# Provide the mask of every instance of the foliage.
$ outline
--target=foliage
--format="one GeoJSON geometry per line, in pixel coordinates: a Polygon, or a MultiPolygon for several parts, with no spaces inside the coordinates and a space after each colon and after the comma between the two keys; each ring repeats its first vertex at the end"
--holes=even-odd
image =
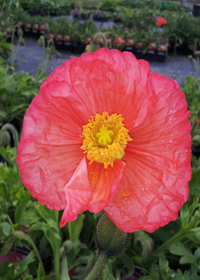
{"type": "Polygon", "coordinates": [[[29,105],[32,100],[38,93],[39,89],[39,85],[37,81],[26,72],[16,73],[17,72],[12,73],[13,70],[10,67],[0,63],[0,98],[1,102],[0,103],[0,127],[6,122],[10,122],[16,119],[22,121],[24,115],[29,105]]]}
{"type": "Polygon", "coordinates": [[[5,60],[11,55],[12,49],[12,45],[6,41],[6,37],[5,34],[0,32],[0,58],[5,59],[5,60]]]}

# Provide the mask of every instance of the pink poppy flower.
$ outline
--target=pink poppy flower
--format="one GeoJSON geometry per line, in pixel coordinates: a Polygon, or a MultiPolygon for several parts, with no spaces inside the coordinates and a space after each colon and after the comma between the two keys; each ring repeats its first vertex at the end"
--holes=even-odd
{"type": "Polygon", "coordinates": [[[85,53],[79,58],[74,58],[57,67],[41,86],[39,94],[32,102],[25,116],[24,121],[23,133],[19,144],[17,160],[23,183],[30,191],[34,197],[51,209],[59,210],[64,209],[60,227],[76,219],[78,214],[86,210],[97,213],[104,210],[110,218],[122,231],[131,232],[141,229],[151,232],[177,218],[178,211],[188,197],[189,192],[188,185],[191,175],[190,159],[191,151],[191,139],[190,134],[191,126],[188,120],[190,113],[187,109],[187,105],[184,94],[177,87],[175,82],[169,78],[150,72],[149,63],[143,60],[137,60],[133,54],[116,50],[107,50],[103,48],[93,53],[85,53]]]}

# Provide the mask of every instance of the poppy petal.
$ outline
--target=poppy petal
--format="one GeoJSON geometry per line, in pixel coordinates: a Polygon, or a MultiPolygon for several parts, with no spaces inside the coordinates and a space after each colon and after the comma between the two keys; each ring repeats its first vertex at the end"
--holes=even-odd
{"type": "Polygon", "coordinates": [[[83,157],[74,173],[65,188],[66,203],[66,207],[63,213],[63,215],[59,225],[62,227],[68,222],[69,222],[73,221],[77,219],[78,214],[83,212],[87,209],[92,197],[91,185],[88,176],[88,170],[86,161],[85,157],[83,157]]]}
{"type": "Polygon", "coordinates": [[[97,113],[101,114],[106,110],[110,115],[114,113],[121,114],[124,119],[124,124],[127,129],[131,129],[141,123],[154,106],[154,101],[155,95],[151,88],[148,78],[150,71],[150,67],[149,63],[143,60],[139,61],[131,53],[127,52],[122,53],[117,50],[107,50],[103,48],[93,54],[89,53],[85,53],[79,58],[75,58],[71,64],[70,70],[71,82],[73,87],[79,95],[90,112],[93,117],[97,113]]]}
{"type": "Polygon", "coordinates": [[[74,173],[72,177],[65,187],[66,203],[67,204],[65,209],[61,220],[60,225],[62,227],[68,222],[76,220],[78,214],[88,210],[92,212],[98,213],[103,210],[105,206],[109,203],[115,192],[119,184],[119,182],[122,176],[122,172],[125,165],[126,164],[119,160],[115,162],[114,166],[107,169],[105,169],[103,164],[93,162],[90,166],[87,159],[83,158],[74,173]]]}
{"type": "Polygon", "coordinates": [[[111,199],[113,196],[118,186],[122,176],[123,170],[126,164],[123,161],[119,160],[115,160],[113,167],[109,166],[105,169],[103,164],[95,162],[91,163],[93,164],[88,164],[88,174],[91,185],[92,195],[92,199],[89,206],[88,211],[98,213],[103,210],[105,206],[109,204],[111,199]]]}
{"type": "Polygon", "coordinates": [[[189,133],[191,129],[191,125],[188,119],[190,113],[187,110],[187,104],[185,100],[184,95],[176,86],[173,80],[163,77],[152,72],[151,77],[152,87],[156,93],[157,97],[157,101],[154,110],[147,116],[142,124],[132,130],[130,134],[133,140],[127,146],[123,160],[127,163],[120,185],[111,202],[105,209],[110,217],[120,229],[130,232],[141,229],[151,232],[160,227],[177,218],[178,211],[188,197],[189,192],[188,183],[191,177],[190,155],[191,153],[191,138],[189,133]]]}
{"type": "Polygon", "coordinates": [[[80,148],[82,141],[80,135],[82,132],[82,126],[88,119],[88,112],[77,96],[66,82],[51,82],[42,88],[39,95],[32,102],[24,119],[23,128],[23,133],[19,144],[17,160],[24,185],[30,190],[31,194],[35,197],[42,203],[52,209],[59,210],[64,208],[66,204],[64,192],[64,188],[83,156],[83,152],[80,148]],[[31,177],[26,175],[31,173],[31,177]]]}

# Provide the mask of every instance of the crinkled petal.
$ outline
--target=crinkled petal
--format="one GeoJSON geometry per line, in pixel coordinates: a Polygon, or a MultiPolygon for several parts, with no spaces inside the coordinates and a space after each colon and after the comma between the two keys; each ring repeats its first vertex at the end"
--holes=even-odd
{"type": "Polygon", "coordinates": [[[98,213],[103,210],[105,206],[109,204],[118,186],[121,179],[125,163],[120,160],[116,160],[113,167],[109,167],[105,169],[103,164],[94,162],[90,165],[87,159],[83,158],[79,165],[75,171],[72,177],[68,183],[65,188],[66,201],[67,203],[59,226],[64,226],[68,222],[73,221],[77,219],[77,215],[87,210],[93,212],[98,213]]]}
{"type": "Polygon", "coordinates": [[[121,114],[124,119],[124,124],[127,129],[131,129],[141,123],[152,109],[154,105],[155,95],[148,80],[148,76],[150,73],[150,68],[149,63],[143,60],[138,61],[133,54],[126,52],[122,53],[117,50],[107,50],[103,48],[93,53],[84,53],[80,58],[76,58],[72,61],[70,69],[70,74],[72,86],[82,99],[93,117],[98,113],[102,114],[105,110],[110,114],[116,113],[121,114]]]}
{"type": "Polygon", "coordinates": [[[84,156],[83,158],[79,164],[73,175],[70,180],[67,184],[65,188],[66,203],[66,207],[63,213],[62,220],[61,218],[60,226],[62,227],[68,222],[69,222],[73,221],[77,219],[78,214],[83,212],[87,209],[92,197],[91,185],[88,176],[88,170],[86,160],[84,156]]]}
{"type": "Polygon", "coordinates": [[[124,170],[120,186],[117,190],[111,202],[105,209],[110,217],[120,229],[128,232],[132,232],[141,229],[151,232],[160,227],[177,218],[178,211],[188,197],[189,192],[188,183],[191,177],[190,155],[191,153],[191,138],[189,134],[191,126],[188,120],[189,114],[187,110],[187,105],[183,94],[172,80],[156,74],[152,73],[150,77],[153,89],[156,93],[157,99],[154,110],[146,117],[143,123],[133,129],[130,134],[133,140],[128,145],[123,159],[127,164],[124,170]]]}
{"type": "Polygon", "coordinates": [[[105,169],[103,164],[95,162],[93,162],[90,166],[88,163],[88,173],[89,179],[91,183],[92,197],[89,208],[87,209],[91,212],[93,212],[97,213],[103,210],[105,206],[109,204],[111,199],[113,196],[118,186],[122,176],[124,167],[125,167],[125,163],[123,161],[119,160],[115,160],[113,167],[109,166],[105,169]]]}
{"type": "Polygon", "coordinates": [[[42,87],[38,96],[32,102],[24,119],[23,134],[19,144],[17,160],[24,185],[30,190],[31,194],[35,197],[42,203],[52,209],[59,210],[65,208],[66,202],[64,192],[64,188],[83,156],[83,152],[80,148],[82,141],[80,135],[82,132],[82,125],[86,123],[89,116],[87,110],[68,83],[63,82],[51,82],[42,87]]]}
{"type": "Polygon", "coordinates": [[[21,175],[22,182],[30,191],[33,197],[35,197],[40,203],[45,204],[48,208],[58,210],[64,209],[66,205],[65,193],[64,192],[64,187],[71,177],[76,167],[79,163],[83,156],[83,154],[80,149],[79,145],[61,146],[56,147],[54,146],[38,145],[36,142],[28,140],[21,141],[19,146],[18,151],[17,161],[21,175]]]}

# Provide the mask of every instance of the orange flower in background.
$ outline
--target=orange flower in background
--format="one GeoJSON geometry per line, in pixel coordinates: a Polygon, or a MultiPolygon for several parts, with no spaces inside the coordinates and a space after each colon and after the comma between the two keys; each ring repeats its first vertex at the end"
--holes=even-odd
{"type": "Polygon", "coordinates": [[[196,119],[196,123],[200,126],[200,119],[197,115],[196,119]]]}
{"type": "Polygon", "coordinates": [[[165,18],[161,17],[159,18],[158,18],[156,22],[157,26],[161,27],[162,26],[167,24],[167,22],[165,18]]]}
{"type": "Polygon", "coordinates": [[[115,224],[123,231],[131,232],[141,229],[151,232],[177,218],[179,209],[187,199],[189,192],[188,185],[191,175],[190,159],[191,151],[191,139],[190,134],[191,126],[188,120],[189,114],[184,94],[180,91],[174,81],[161,75],[150,73],[149,63],[143,60],[137,60],[132,53],[115,50],[107,50],[103,48],[94,53],[85,53],[79,58],[74,58],[57,67],[41,86],[39,94],[32,102],[25,116],[22,138],[19,144],[17,160],[23,183],[30,191],[34,197],[51,209],[64,210],[60,226],[76,219],[78,214],[86,210],[97,213],[104,210],[115,224]]]}

